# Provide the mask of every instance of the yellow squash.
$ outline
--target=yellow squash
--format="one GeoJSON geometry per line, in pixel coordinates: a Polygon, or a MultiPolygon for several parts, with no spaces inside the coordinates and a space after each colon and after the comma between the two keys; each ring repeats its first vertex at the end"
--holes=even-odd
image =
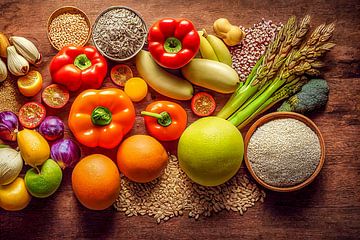
{"type": "Polygon", "coordinates": [[[184,77],[189,81],[195,85],[200,86],[204,88],[210,89],[217,92],[226,94],[231,93],[235,91],[239,83],[239,77],[237,73],[234,69],[227,65],[223,63],[207,59],[192,59],[190,63],[184,66],[181,70],[184,77]]]}
{"type": "Polygon", "coordinates": [[[37,132],[33,130],[25,129],[18,133],[17,137],[18,147],[19,145],[21,155],[27,165],[29,165],[33,167],[40,165],[41,165],[49,158],[50,154],[50,149],[49,145],[45,139],[37,132]]]}
{"type": "Polygon", "coordinates": [[[152,59],[151,54],[147,51],[141,50],[136,56],[136,65],[139,75],[146,81],[149,86],[159,93],[170,98],[181,100],[188,100],[192,98],[194,90],[192,84],[185,80],[168,72],[162,68],[152,59]]]}
{"type": "Polygon", "coordinates": [[[15,211],[24,209],[29,203],[31,199],[31,197],[26,188],[24,180],[19,177],[16,179],[11,183],[7,185],[1,186],[0,184],[0,207],[6,210],[11,211],[15,211]]]}

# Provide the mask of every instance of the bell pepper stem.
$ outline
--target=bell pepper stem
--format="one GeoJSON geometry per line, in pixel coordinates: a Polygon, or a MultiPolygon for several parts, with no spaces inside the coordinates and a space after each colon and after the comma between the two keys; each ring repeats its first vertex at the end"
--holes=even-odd
{"type": "Polygon", "coordinates": [[[170,37],[166,39],[164,43],[164,50],[169,53],[177,53],[182,49],[182,45],[180,40],[174,37],[170,37]]]}
{"type": "Polygon", "coordinates": [[[92,111],[91,118],[93,124],[99,126],[104,126],[110,124],[110,123],[112,120],[112,115],[109,109],[105,107],[99,106],[92,111]]]}
{"type": "Polygon", "coordinates": [[[165,127],[169,126],[172,122],[172,120],[169,113],[165,111],[160,113],[161,114],[157,113],[142,111],[141,114],[147,116],[157,118],[157,122],[162,126],[165,127]]]}
{"type": "Polygon", "coordinates": [[[80,69],[80,70],[84,70],[90,67],[92,64],[88,57],[84,54],[81,54],[77,56],[74,61],[74,65],[80,69]]]}

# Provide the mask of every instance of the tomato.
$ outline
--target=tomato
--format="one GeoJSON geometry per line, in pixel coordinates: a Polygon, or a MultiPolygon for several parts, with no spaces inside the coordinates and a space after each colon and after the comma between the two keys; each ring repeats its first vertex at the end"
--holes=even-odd
{"type": "Polygon", "coordinates": [[[134,78],[129,79],[125,84],[124,90],[125,92],[133,102],[138,102],[145,98],[147,94],[148,90],[148,87],[146,83],[143,79],[138,77],[134,77],[134,78]]]}
{"type": "Polygon", "coordinates": [[[37,71],[33,70],[26,75],[18,79],[17,83],[20,93],[27,97],[32,97],[34,96],[41,90],[43,81],[41,74],[37,71]]]}
{"type": "Polygon", "coordinates": [[[21,125],[25,128],[27,128],[32,129],[37,127],[44,119],[46,115],[46,111],[45,107],[41,104],[36,102],[28,102],[21,107],[19,111],[19,120],[21,125]]]}
{"type": "Polygon", "coordinates": [[[216,107],[216,103],[214,99],[210,94],[203,92],[199,92],[192,98],[191,103],[191,108],[194,113],[195,114],[202,117],[211,115],[215,110],[216,107]]]}
{"type": "Polygon", "coordinates": [[[115,85],[123,87],[124,86],[125,86],[126,81],[133,77],[133,73],[130,67],[124,64],[120,64],[115,66],[111,69],[110,77],[111,75],[111,79],[115,85]]]}
{"type": "Polygon", "coordinates": [[[52,108],[61,108],[66,105],[69,99],[69,91],[64,87],[60,85],[56,84],[51,84],[44,89],[42,93],[42,99],[44,103],[48,106],[52,108]]]}

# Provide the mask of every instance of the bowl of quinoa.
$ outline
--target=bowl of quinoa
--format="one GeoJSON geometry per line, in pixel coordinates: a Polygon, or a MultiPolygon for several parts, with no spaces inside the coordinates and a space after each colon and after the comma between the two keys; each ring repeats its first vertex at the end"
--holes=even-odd
{"type": "Polygon", "coordinates": [[[91,34],[91,24],[89,19],[87,15],[83,11],[76,7],[72,6],[65,6],[55,10],[50,16],[48,20],[47,27],[47,35],[50,42],[53,47],[59,51],[64,47],[70,45],[76,46],[78,47],[83,46],[89,41],[91,34]]]}
{"type": "Polygon", "coordinates": [[[123,6],[113,6],[103,11],[96,19],[92,29],[92,40],[95,46],[101,54],[111,60],[118,62],[126,61],[134,57],[143,47],[145,43],[147,35],[147,29],[146,24],[142,17],[133,9],[123,6]]]}
{"type": "Polygon", "coordinates": [[[288,192],[300,189],[311,183],[319,173],[325,161],[325,147],[324,140],[320,131],[316,125],[308,118],[300,114],[291,112],[275,112],[264,116],[255,122],[250,128],[245,138],[245,150],[244,157],[245,163],[252,177],[261,185],[270,190],[281,192],[288,192]]]}

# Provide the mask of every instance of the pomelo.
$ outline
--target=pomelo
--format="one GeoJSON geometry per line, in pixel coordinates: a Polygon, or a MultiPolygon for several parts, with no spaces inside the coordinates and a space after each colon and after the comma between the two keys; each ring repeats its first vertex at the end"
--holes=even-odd
{"type": "Polygon", "coordinates": [[[216,186],[222,184],[227,181],[235,175],[239,169],[243,158],[244,148],[243,139],[241,134],[238,129],[229,122],[221,118],[215,117],[206,117],[198,120],[191,124],[184,132],[180,138],[178,146],[178,157],[180,166],[190,179],[201,185],[208,186],[216,186]]]}

